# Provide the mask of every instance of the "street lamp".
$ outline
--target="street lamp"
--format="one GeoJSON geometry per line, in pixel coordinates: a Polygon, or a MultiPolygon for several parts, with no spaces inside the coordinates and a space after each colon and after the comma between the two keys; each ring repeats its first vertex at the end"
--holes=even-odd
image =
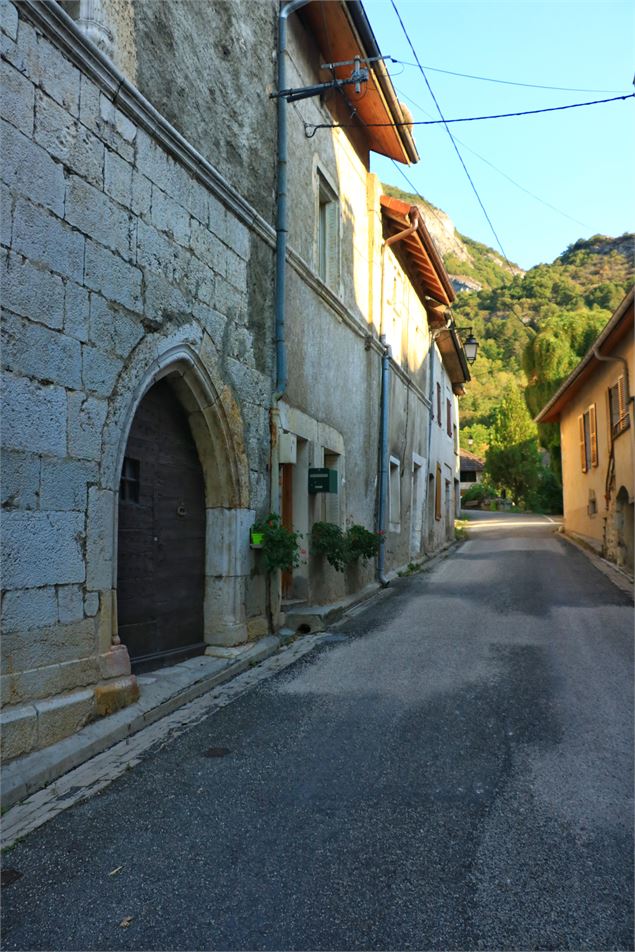
{"type": "Polygon", "coordinates": [[[466,339],[462,339],[463,346],[467,362],[471,365],[476,360],[479,344],[477,340],[474,336],[471,327],[467,327],[463,328],[455,327],[455,330],[460,334],[467,332],[468,336],[466,339]]]}

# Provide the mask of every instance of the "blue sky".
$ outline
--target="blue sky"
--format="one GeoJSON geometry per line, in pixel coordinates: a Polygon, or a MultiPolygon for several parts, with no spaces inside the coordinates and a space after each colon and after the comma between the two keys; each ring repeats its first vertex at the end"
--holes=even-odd
{"type": "MultiPolygon", "coordinates": [[[[517,82],[611,92],[574,92],[536,89],[465,79],[427,69],[426,76],[446,118],[525,110],[585,101],[634,92],[635,50],[635,4],[618,0],[560,0],[555,2],[428,0],[395,0],[423,68],[430,67],[517,82]]],[[[528,268],[543,261],[550,262],[576,239],[600,233],[615,236],[635,229],[635,99],[550,114],[450,125],[466,165],[509,260],[528,268]],[[527,195],[474,154],[476,152],[542,201],[527,195]]],[[[498,246],[443,126],[414,128],[421,159],[417,166],[402,167],[421,195],[448,213],[460,232],[494,247],[498,246]]],[[[382,52],[410,64],[415,60],[389,0],[363,0],[382,52]]],[[[438,118],[437,110],[417,67],[389,64],[394,84],[416,119],[438,118]]],[[[374,156],[373,168],[383,180],[407,189],[405,180],[391,161],[374,156]]]]}

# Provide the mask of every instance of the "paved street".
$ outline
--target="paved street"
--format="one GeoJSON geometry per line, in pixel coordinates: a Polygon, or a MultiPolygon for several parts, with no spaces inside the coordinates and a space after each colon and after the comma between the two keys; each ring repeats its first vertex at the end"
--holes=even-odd
{"type": "Polygon", "coordinates": [[[85,802],[76,804],[27,836],[5,855],[4,863],[23,875],[3,890],[3,948],[64,950],[557,949],[633,949],[633,702],[633,605],[583,554],[553,533],[556,527],[545,518],[482,514],[465,545],[429,571],[400,580],[308,653],[260,678],[232,700],[142,755],[138,763],[85,802]]]}

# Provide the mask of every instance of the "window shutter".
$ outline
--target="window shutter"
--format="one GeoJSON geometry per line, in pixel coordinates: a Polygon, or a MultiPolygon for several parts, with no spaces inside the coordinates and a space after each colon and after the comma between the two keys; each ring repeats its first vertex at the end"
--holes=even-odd
{"type": "Polygon", "coordinates": [[[339,286],[340,264],[340,249],[339,232],[340,228],[339,205],[337,201],[331,201],[325,207],[326,243],[326,281],[333,290],[337,291],[339,286]]]}
{"type": "Polygon", "coordinates": [[[624,375],[623,375],[618,378],[617,384],[618,396],[619,418],[618,433],[627,428],[626,415],[625,382],[624,375]]]}
{"type": "Polygon", "coordinates": [[[591,464],[594,468],[598,466],[598,445],[597,432],[596,409],[596,405],[594,404],[589,407],[589,419],[591,451],[591,464]]]}
{"type": "Polygon", "coordinates": [[[584,425],[584,419],[583,415],[579,415],[579,431],[580,443],[581,465],[582,472],[587,472],[586,459],[585,432],[584,425]]]}
{"type": "Polygon", "coordinates": [[[436,469],[435,501],[435,520],[441,520],[441,492],[442,488],[441,483],[441,468],[439,464],[437,464],[436,469]]]}

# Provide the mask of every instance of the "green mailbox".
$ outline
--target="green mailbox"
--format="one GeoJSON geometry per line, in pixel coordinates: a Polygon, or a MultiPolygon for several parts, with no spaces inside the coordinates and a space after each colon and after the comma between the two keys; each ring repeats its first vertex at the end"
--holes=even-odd
{"type": "Polygon", "coordinates": [[[338,475],[337,470],[325,468],[309,468],[308,475],[308,490],[310,494],[314,494],[322,492],[333,493],[338,493],[338,475]]]}

